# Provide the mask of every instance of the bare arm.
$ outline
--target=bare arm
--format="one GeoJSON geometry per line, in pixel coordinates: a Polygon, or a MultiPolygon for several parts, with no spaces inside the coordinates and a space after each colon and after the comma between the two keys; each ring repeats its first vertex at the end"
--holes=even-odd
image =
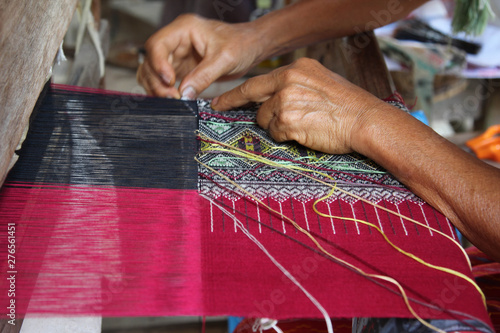
{"type": "Polygon", "coordinates": [[[264,16],[252,22],[237,24],[228,24],[212,20],[208,20],[192,15],[183,15],[153,35],[146,43],[147,58],[144,64],[140,66],[137,76],[139,81],[150,94],[177,98],[182,97],[194,98],[218,78],[234,78],[245,74],[249,69],[270,56],[281,54],[299,47],[336,37],[350,35],[366,30],[370,30],[405,17],[410,11],[422,4],[425,0],[304,0],[264,16]],[[176,80],[182,80],[178,90],[173,86],[176,80]]]}
{"type": "Polygon", "coordinates": [[[353,149],[369,157],[384,167],[414,192],[445,215],[462,233],[469,240],[483,251],[495,259],[500,261],[500,170],[493,167],[468,154],[436,133],[432,129],[409,116],[390,107],[379,108],[359,123],[359,134],[353,142],[353,149]]]}
{"type": "Polygon", "coordinates": [[[224,110],[254,101],[263,103],[257,114],[258,124],[267,130],[276,141],[294,140],[310,148],[329,153],[346,153],[354,150],[372,159],[385,168],[424,200],[440,211],[473,243],[496,260],[500,260],[500,171],[468,154],[435,133],[432,129],[400,110],[384,102],[326,69],[314,60],[302,59],[289,66],[277,70],[267,75],[250,79],[242,85],[214,100],[211,105],[218,110],[224,110]]]}
{"type": "Polygon", "coordinates": [[[351,35],[380,27],[404,18],[412,11],[428,0],[313,0],[302,0],[281,10],[270,13],[253,22],[249,23],[262,37],[264,57],[281,54],[305,46],[330,39],[351,35]]]}

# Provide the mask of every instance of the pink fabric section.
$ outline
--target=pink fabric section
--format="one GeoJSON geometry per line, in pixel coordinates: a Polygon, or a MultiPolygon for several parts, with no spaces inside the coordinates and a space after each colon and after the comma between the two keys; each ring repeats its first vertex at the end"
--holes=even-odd
{"type": "MultiPolygon", "coordinates": [[[[16,223],[16,295],[17,315],[25,314],[27,308],[30,313],[71,314],[101,314],[105,316],[144,316],[190,314],[201,314],[201,244],[199,198],[195,190],[176,190],[125,188],[108,188],[52,185],[39,188],[5,186],[1,191],[0,204],[2,230],[0,236],[0,249],[2,257],[7,257],[6,224],[16,223]]],[[[2,293],[8,287],[2,278],[0,286],[2,293]]],[[[1,297],[2,307],[10,300],[5,297],[1,297]]]]}
{"type": "MultiPolygon", "coordinates": [[[[34,188],[20,184],[7,184],[0,193],[0,207],[2,228],[0,236],[0,255],[7,257],[7,223],[16,223],[16,301],[18,316],[26,312],[58,314],[100,314],[107,316],[224,315],[282,318],[320,318],[321,314],[311,303],[240,230],[235,229],[234,221],[194,190],[182,190],[45,185],[34,188]]],[[[351,222],[319,217],[312,211],[312,202],[303,203],[293,200],[280,203],[269,199],[270,206],[296,220],[318,238],[328,251],[371,273],[390,275],[401,282],[411,298],[438,307],[430,308],[411,302],[418,313],[424,318],[476,318],[488,323],[488,317],[477,291],[464,280],[422,266],[392,249],[373,228],[351,222]]],[[[276,215],[270,214],[250,200],[230,201],[226,199],[219,202],[235,215],[326,309],[332,317],[411,317],[400,296],[386,289],[395,290],[393,286],[383,282],[379,285],[317,254],[299,243],[313,248],[313,243],[276,215]]],[[[458,248],[443,237],[363,203],[347,203],[340,200],[318,206],[322,212],[359,218],[380,224],[390,239],[399,246],[433,264],[446,266],[471,276],[465,260],[458,248]]],[[[447,220],[429,206],[404,201],[397,205],[382,201],[381,205],[410,216],[455,237],[447,220]]],[[[1,291],[9,287],[2,278],[1,291]]],[[[3,297],[1,306],[7,306],[8,299],[3,297]]]]}
{"type": "MultiPolygon", "coordinates": [[[[269,199],[269,204],[276,210],[296,219],[304,229],[308,229],[330,253],[355,265],[369,273],[392,276],[402,284],[409,297],[438,308],[430,308],[411,301],[412,305],[422,318],[467,319],[469,315],[490,323],[478,292],[467,282],[459,278],[428,268],[397,252],[373,228],[352,222],[320,217],[312,211],[312,202],[303,203],[293,200],[280,203],[269,199]]],[[[204,244],[204,254],[209,257],[203,260],[204,292],[215,296],[206,300],[206,314],[227,313],[234,315],[257,317],[286,318],[294,317],[321,318],[320,312],[262,253],[256,246],[251,246],[246,236],[239,230],[235,230],[233,221],[208,202],[204,202],[202,210],[213,212],[209,221],[205,218],[203,223],[204,235],[211,235],[204,244]],[[227,290],[238,290],[237,294],[227,290]]],[[[394,286],[384,282],[379,285],[327,259],[287,238],[292,238],[311,247],[315,247],[311,241],[277,216],[268,216],[263,208],[248,200],[230,201],[224,198],[220,203],[236,215],[283,266],[289,270],[299,281],[328,311],[331,317],[412,317],[400,296],[386,289],[395,290],[394,286]],[[260,218],[262,225],[253,220],[260,218]]],[[[323,213],[328,213],[328,205],[332,214],[353,217],[379,224],[391,241],[403,249],[416,255],[430,263],[450,268],[471,276],[466,260],[457,247],[441,236],[361,202],[351,204],[339,200],[328,204],[322,203],[317,206],[323,213]]],[[[454,233],[445,217],[426,204],[421,205],[405,201],[396,206],[384,201],[380,205],[414,218],[453,237],[454,233]]]]}

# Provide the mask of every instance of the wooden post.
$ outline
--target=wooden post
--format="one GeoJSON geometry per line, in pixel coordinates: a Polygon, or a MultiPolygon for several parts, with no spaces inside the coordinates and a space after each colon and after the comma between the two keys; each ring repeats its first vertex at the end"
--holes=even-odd
{"type": "Polygon", "coordinates": [[[383,99],[389,97],[394,91],[392,80],[374,33],[370,31],[361,33],[351,36],[332,40],[314,45],[307,48],[307,56],[321,62],[324,66],[340,75],[376,96],[383,99]]]}
{"type": "Polygon", "coordinates": [[[18,145],[27,126],[31,112],[44,85],[48,78],[53,61],[65,34],[75,9],[77,0],[59,0],[43,1],[21,0],[3,0],[0,4],[0,20],[1,24],[0,43],[0,102],[0,186],[4,181],[7,173],[15,160],[15,150],[18,145]]]}
{"type": "Polygon", "coordinates": [[[377,97],[382,99],[391,96],[394,91],[394,86],[392,80],[376,38],[373,32],[370,31],[343,38],[340,44],[340,50],[343,55],[343,59],[346,78],[353,83],[368,91],[377,97]]]}

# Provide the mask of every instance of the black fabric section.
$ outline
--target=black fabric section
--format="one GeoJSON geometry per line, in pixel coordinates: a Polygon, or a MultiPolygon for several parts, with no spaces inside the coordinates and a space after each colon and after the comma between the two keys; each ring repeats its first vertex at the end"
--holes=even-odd
{"type": "Polygon", "coordinates": [[[194,157],[197,151],[196,131],[198,126],[197,121],[197,107],[195,102],[136,96],[88,93],[51,89],[38,105],[35,118],[30,127],[28,136],[19,152],[20,158],[8,177],[8,181],[71,184],[181,189],[197,189],[197,167],[194,157]]]}

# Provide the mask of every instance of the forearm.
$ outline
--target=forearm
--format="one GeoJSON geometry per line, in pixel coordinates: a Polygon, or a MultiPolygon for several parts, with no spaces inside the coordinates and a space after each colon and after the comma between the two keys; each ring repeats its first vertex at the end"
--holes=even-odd
{"type": "Polygon", "coordinates": [[[415,193],[444,214],[471,242],[496,259],[500,261],[500,170],[496,169],[468,154],[440,136],[428,127],[404,113],[390,106],[384,106],[382,110],[376,112],[362,125],[358,135],[353,141],[353,149],[369,157],[384,167],[415,193]]]}
{"type": "Polygon", "coordinates": [[[473,243],[495,259],[500,260],[500,171],[466,153],[437,134],[430,128],[404,112],[384,102],[325,68],[315,60],[303,58],[268,74],[251,78],[242,85],[213,100],[212,107],[220,112],[252,102],[262,103],[256,117],[258,124],[268,131],[273,139],[280,142],[293,140],[309,148],[332,154],[339,154],[356,151],[370,158],[385,168],[415,193],[445,215],[473,243]]]}
{"type": "Polygon", "coordinates": [[[258,33],[264,46],[263,56],[267,57],[284,53],[307,45],[334,38],[351,35],[367,30],[371,30],[398,20],[404,17],[427,0],[372,0],[368,1],[362,0],[303,0],[291,5],[266,15],[251,23],[258,33]]]}

